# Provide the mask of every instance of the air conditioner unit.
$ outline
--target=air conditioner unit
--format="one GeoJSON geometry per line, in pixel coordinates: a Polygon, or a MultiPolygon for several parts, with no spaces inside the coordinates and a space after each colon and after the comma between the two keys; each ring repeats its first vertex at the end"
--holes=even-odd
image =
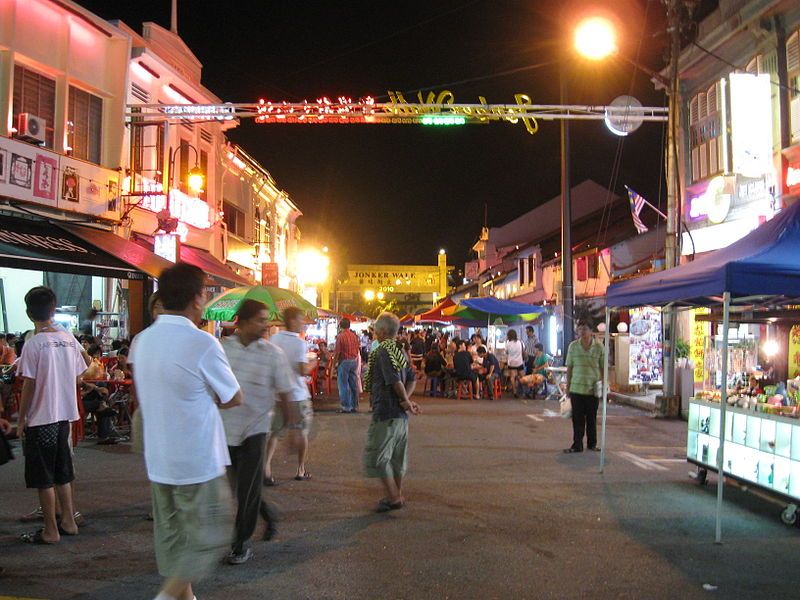
{"type": "Polygon", "coordinates": [[[22,113],[18,115],[18,121],[16,137],[31,142],[41,144],[46,143],[46,120],[40,117],[27,113],[22,113]]]}

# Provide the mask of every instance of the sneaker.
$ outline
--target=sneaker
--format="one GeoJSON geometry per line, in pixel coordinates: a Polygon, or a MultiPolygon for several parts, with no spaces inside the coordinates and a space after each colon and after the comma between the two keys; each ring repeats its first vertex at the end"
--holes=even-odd
{"type": "Polygon", "coordinates": [[[238,565],[242,564],[255,557],[253,552],[250,548],[246,548],[243,552],[239,553],[232,552],[228,554],[227,559],[228,564],[233,565],[238,565]]]}

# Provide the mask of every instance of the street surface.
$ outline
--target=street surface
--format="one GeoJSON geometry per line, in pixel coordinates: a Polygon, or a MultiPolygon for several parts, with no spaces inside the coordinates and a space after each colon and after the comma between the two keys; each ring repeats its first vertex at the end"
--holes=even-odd
{"type": "MultiPolygon", "coordinates": [[[[685,422],[657,420],[633,408],[610,407],[606,473],[598,473],[599,453],[565,455],[560,451],[570,444],[571,424],[555,415],[558,403],[538,401],[458,401],[417,397],[425,414],[411,420],[411,457],[406,489],[407,507],[385,515],[371,512],[381,495],[378,482],[361,477],[361,456],[369,415],[335,415],[333,402],[324,404],[315,419],[309,467],[313,480],[293,482],[294,463],[281,446],[274,465],[279,487],[264,489],[283,512],[276,540],[252,542],[257,558],[241,566],[220,566],[213,576],[195,587],[198,600],[247,599],[561,599],[797,599],[797,571],[792,557],[800,556],[800,529],[779,523],[780,506],[735,488],[726,488],[723,546],[714,545],[715,477],[703,488],[690,480],[684,456],[685,422]]],[[[16,537],[30,528],[16,519],[36,506],[35,493],[24,489],[22,459],[3,467],[0,491],[0,563],[7,569],[0,581],[0,598],[139,600],[153,598],[159,586],[152,546],[151,523],[144,518],[149,509],[149,491],[141,458],[126,446],[97,446],[90,443],[80,445],[76,457],[76,506],[88,519],[79,536],[52,547],[24,545],[16,537]]]]}

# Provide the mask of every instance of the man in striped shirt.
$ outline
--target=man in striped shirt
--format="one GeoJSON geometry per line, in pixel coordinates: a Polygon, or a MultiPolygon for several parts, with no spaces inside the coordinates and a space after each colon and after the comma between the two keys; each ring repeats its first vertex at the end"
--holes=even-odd
{"type": "Polygon", "coordinates": [[[570,448],[563,451],[567,453],[583,452],[583,439],[585,431],[588,450],[598,451],[597,442],[596,420],[599,401],[595,394],[597,382],[602,380],[602,374],[604,350],[602,345],[593,340],[591,329],[586,322],[579,322],[576,329],[577,340],[570,343],[565,363],[567,368],[567,388],[572,406],[573,442],[570,448]]]}

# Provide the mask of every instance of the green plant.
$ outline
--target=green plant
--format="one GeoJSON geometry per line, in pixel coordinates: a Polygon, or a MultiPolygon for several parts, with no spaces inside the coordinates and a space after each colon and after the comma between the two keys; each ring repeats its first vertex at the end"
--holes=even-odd
{"type": "Polygon", "coordinates": [[[675,348],[675,355],[677,359],[688,358],[690,354],[690,348],[688,343],[684,339],[680,339],[676,341],[675,348]]]}

